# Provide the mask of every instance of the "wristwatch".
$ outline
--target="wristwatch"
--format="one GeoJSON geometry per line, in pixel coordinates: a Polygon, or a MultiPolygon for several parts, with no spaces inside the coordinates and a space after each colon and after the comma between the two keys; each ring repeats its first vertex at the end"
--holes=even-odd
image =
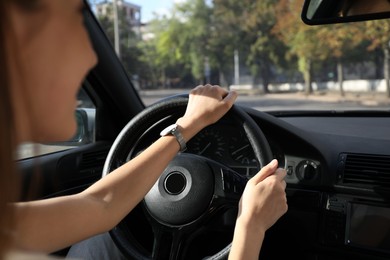
{"type": "Polygon", "coordinates": [[[187,148],[186,146],[186,142],[183,137],[181,133],[179,127],[180,129],[179,125],[175,124],[169,126],[168,127],[161,131],[160,136],[162,136],[173,135],[176,139],[180,146],[180,152],[184,152],[187,148]]]}

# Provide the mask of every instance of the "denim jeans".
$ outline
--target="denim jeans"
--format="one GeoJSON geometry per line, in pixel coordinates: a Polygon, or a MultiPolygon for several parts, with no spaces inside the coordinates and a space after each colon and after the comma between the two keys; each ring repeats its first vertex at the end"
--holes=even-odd
{"type": "Polygon", "coordinates": [[[66,257],[72,259],[89,260],[124,260],[126,259],[122,254],[113,241],[108,233],[104,233],[90,238],[73,245],[70,249],[66,257]]]}

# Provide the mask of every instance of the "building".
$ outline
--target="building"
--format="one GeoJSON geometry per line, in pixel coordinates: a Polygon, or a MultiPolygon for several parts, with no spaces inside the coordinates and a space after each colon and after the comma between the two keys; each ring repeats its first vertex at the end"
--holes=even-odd
{"type": "MultiPolygon", "coordinates": [[[[128,2],[124,0],[117,0],[118,10],[118,12],[125,15],[125,20],[127,21],[128,25],[132,27],[135,32],[140,33],[141,25],[142,27],[141,20],[141,6],[128,2]]],[[[96,5],[95,9],[97,17],[98,16],[113,16],[112,8],[113,2],[112,0],[110,1],[105,0],[97,4],[96,5]]]]}

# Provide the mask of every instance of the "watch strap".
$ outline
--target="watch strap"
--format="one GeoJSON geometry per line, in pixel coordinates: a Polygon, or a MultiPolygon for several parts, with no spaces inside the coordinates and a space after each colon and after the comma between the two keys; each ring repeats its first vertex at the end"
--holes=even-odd
{"type": "Polygon", "coordinates": [[[187,148],[186,146],[186,142],[180,130],[180,126],[176,124],[175,124],[168,126],[168,127],[161,131],[160,135],[163,136],[169,135],[173,135],[176,139],[179,144],[180,148],[180,152],[184,152],[187,148]]]}

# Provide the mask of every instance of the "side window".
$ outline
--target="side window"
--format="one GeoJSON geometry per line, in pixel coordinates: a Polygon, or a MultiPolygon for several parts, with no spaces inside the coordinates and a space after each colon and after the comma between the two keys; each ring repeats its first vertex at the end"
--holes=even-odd
{"type": "Polygon", "coordinates": [[[46,144],[34,143],[25,143],[19,146],[16,155],[17,159],[24,159],[65,150],[71,149],[95,142],[95,106],[90,98],[83,88],[81,88],[78,94],[78,106],[75,112],[75,115],[77,123],[77,130],[74,136],[69,140],[62,142],[50,143],[46,144]]]}

